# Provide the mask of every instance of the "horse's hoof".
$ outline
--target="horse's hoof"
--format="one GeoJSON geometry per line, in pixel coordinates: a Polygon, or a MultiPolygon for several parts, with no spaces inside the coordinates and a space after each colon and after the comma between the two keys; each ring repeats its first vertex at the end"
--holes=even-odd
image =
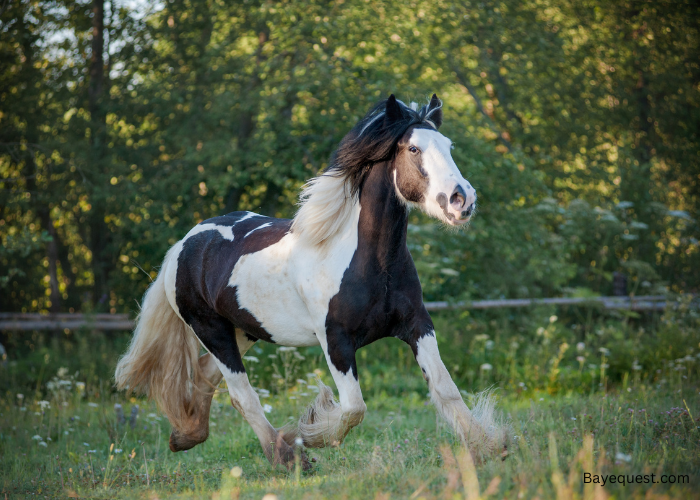
{"type": "Polygon", "coordinates": [[[313,459],[309,460],[307,454],[302,449],[301,454],[301,462],[302,470],[306,472],[307,472],[313,469],[313,464],[311,463],[316,461],[316,460],[312,458],[313,459]]]}

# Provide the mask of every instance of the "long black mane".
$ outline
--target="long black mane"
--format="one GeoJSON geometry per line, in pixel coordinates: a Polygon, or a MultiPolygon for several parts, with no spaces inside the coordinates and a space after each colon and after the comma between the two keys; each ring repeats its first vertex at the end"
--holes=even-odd
{"type": "Polygon", "coordinates": [[[436,130],[442,123],[442,102],[434,95],[429,104],[418,109],[414,109],[395,99],[393,95],[379,102],[354,127],[344,138],[332,156],[325,173],[345,177],[349,185],[352,195],[357,195],[372,165],[392,159],[398,142],[410,127],[422,125],[436,130]]]}

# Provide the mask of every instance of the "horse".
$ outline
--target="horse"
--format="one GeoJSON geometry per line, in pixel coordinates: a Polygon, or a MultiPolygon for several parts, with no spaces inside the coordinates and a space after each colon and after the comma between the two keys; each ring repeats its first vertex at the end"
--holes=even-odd
{"type": "MultiPolygon", "coordinates": [[[[250,212],[235,212],[205,220],[194,227],[167,252],[157,277],[145,294],[130,345],[115,369],[116,388],[142,392],[153,398],[172,424],[169,446],[173,452],[190,449],[208,438],[212,390],[225,378],[232,403],[255,432],[270,464],[293,467],[295,444],[309,448],[340,445],[351,429],[362,422],[367,408],[362,395],[355,357],[357,350],[385,337],[399,338],[410,346],[429,388],[430,397],[436,408],[476,459],[505,453],[507,432],[495,416],[493,399],[486,394],[469,409],[440,357],[432,320],[423,303],[421,284],[407,244],[408,210],[417,208],[450,227],[465,226],[473,217],[477,199],[474,187],[463,178],[451,156],[452,142],[438,131],[443,121],[442,103],[434,93],[427,105],[405,104],[392,95],[372,108],[341,141],[325,170],[302,187],[298,211],[292,220],[272,218],[250,212]],[[299,419],[295,429],[277,429],[271,425],[247,376],[242,357],[258,341],[296,347],[320,345],[340,398],[319,380],[319,395],[299,419]],[[200,356],[200,343],[206,353],[200,356]]],[[[310,467],[304,453],[303,468],[310,467]]]]}

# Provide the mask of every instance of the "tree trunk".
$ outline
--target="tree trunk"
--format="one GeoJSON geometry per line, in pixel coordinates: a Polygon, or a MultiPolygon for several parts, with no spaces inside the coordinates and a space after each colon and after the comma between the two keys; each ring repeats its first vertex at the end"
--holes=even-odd
{"type": "Polygon", "coordinates": [[[56,230],[50,216],[48,207],[39,214],[42,220],[42,224],[52,238],[48,244],[47,251],[50,287],[50,302],[51,300],[50,312],[55,313],[60,312],[61,308],[61,297],[57,273],[58,250],[56,230]]]}
{"type": "Polygon", "coordinates": [[[91,169],[94,169],[89,223],[90,233],[89,243],[92,255],[92,267],[94,279],[93,296],[94,307],[98,310],[107,310],[109,306],[108,278],[112,259],[108,252],[109,232],[105,222],[108,181],[104,163],[106,155],[106,114],[103,103],[105,74],[104,49],[104,0],[93,0],[92,36],[91,45],[92,50],[89,68],[89,86],[88,93],[91,124],[90,144],[91,148],[91,169]]]}

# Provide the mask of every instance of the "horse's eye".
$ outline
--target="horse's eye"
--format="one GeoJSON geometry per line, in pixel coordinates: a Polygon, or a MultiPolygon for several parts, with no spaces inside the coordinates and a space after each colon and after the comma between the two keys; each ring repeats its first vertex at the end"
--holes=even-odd
{"type": "Polygon", "coordinates": [[[410,146],[408,149],[411,153],[415,154],[419,152],[418,148],[414,146],[410,146]]]}

